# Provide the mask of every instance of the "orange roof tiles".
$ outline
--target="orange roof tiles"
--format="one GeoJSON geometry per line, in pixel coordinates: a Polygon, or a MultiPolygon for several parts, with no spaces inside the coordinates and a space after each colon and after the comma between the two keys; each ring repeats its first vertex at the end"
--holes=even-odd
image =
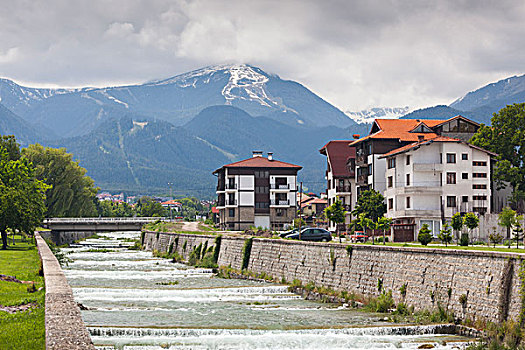
{"type": "Polygon", "coordinates": [[[468,143],[455,138],[453,138],[442,136],[436,136],[434,138],[422,141],[415,142],[401,147],[393,150],[379,157],[380,158],[384,158],[402,153],[418,147],[422,145],[426,145],[430,144],[434,142],[448,142],[463,143],[471,147],[495,156],[497,155],[494,153],[468,143]]]}
{"type": "Polygon", "coordinates": [[[247,159],[222,166],[225,167],[257,167],[280,168],[291,168],[302,169],[302,167],[297,165],[276,160],[269,160],[265,157],[252,157],[247,159]]]}

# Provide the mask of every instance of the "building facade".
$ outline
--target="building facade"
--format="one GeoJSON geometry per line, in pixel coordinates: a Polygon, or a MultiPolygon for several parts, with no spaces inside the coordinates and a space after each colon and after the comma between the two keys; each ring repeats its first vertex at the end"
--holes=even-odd
{"type": "Polygon", "coordinates": [[[386,216],[394,219],[393,234],[394,241],[411,241],[416,240],[418,231],[423,225],[427,224],[433,236],[437,237],[444,221],[449,221],[454,214],[472,212],[482,215],[492,211],[492,207],[491,164],[495,154],[457,139],[442,136],[438,136],[432,139],[419,141],[394,150],[380,157],[386,160],[387,168],[385,175],[386,189],[384,193],[387,209],[386,216]]]}
{"type": "Polygon", "coordinates": [[[447,120],[391,119],[375,119],[369,134],[349,144],[356,148],[356,178],[357,196],[365,190],[373,189],[383,194],[386,189],[385,174],[387,170],[386,158],[381,156],[391,151],[418,141],[432,139],[438,136],[443,136],[466,141],[470,139],[479,128],[479,124],[461,116],[457,116],[447,120]]]}
{"type": "MultiPolygon", "coordinates": [[[[327,199],[327,205],[330,206],[338,199],[342,202],[346,212],[346,216],[345,223],[339,227],[339,232],[344,232],[352,220],[351,212],[355,206],[356,198],[355,163],[356,153],[354,147],[348,147],[352,141],[348,140],[335,140],[329,142],[318,151],[327,158],[327,166],[326,175],[327,187],[326,191],[327,199]]],[[[329,222],[329,231],[336,231],[336,226],[333,222],[329,222]]]]}
{"type": "Polygon", "coordinates": [[[247,230],[250,226],[261,227],[276,230],[283,230],[292,224],[296,214],[297,173],[303,167],[275,160],[272,153],[268,153],[268,157],[264,157],[261,151],[254,151],[252,158],[225,165],[212,173],[217,176],[217,190],[218,200],[217,205],[220,228],[224,230],[247,230]]]}

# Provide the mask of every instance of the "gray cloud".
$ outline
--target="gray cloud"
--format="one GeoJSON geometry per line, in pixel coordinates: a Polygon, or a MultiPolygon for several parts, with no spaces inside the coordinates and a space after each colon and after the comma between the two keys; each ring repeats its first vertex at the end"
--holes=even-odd
{"type": "Polygon", "coordinates": [[[302,83],[324,98],[343,109],[358,109],[373,106],[405,106],[420,107],[440,103],[447,103],[467,91],[513,74],[523,74],[525,25],[525,4],[521,1],[328,1],[282,0],[255,1],[237,0],[163,1],[159,0],[83,1],[52,0],[44,1],[18,1],[0,0],[0,75],[31,85],[96,86],[132,83],[170,76],[206,65],[225,63],[244,62],[260,66],[265,70],[302,83]]]}

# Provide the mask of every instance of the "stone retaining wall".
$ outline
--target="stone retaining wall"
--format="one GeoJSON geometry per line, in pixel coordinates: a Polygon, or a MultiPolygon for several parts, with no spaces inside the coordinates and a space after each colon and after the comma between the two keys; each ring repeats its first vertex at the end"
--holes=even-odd
{"type": "Polygon", "coordinates": [[[78,231],[40,231],[40,234],[47,239],[51,241],[58,246],[60,246],[73,243],[73,242],[78,241],[92,236],[96,233],[93,231],[86,231],[82,232],[78,231]]]}
{"type": "Polygon", "coordinates": [[[80,309],[74,299],[72,291],[56,258],[51,251],[42,237],[37,233],[35,233],[37,244],[43,267],[46,292],[45,297],[45,316],[46,350],[55,350],[96,349],[93,345],[89,334],[81,317],[80,309]]]}
{"type": "MultiPolygon", "coordinates": [[[[350,249],[345,245],[330,243],[318,243],[273,239],[254,238],[249,261],[248,269],[256,273],[265,273],[279,279],[290,281],[298,278],[304,284],[310,282],[337,290],[351,292],[367,297],[379,295],[378,281],[382,281],[384,288],[392,290],[395,302],[404,301],[418,310],[435,308],[438,303],[453,310],[458,317],[499,321],[509,318],[517,319],[522,307],[520,295],[521,283],[519,273],[525,254],[421,248],[352,245],[350,249]],[[400,289],[406,284],[406,296],[402,296],[400,289]]],[[[209,248],[213,245],[216,236],[208,235],[146,232],[144,239],[145,249],[166,252],[171,244],[178,239],[178,245],[174,244],[173,249],[186,259],[193,248],[206,241],[209,248]]],[[[241,269],[244,243],[247,237],[223,236],[218,260],[219,266],[230,266],[236,269],[241,269]]]]}

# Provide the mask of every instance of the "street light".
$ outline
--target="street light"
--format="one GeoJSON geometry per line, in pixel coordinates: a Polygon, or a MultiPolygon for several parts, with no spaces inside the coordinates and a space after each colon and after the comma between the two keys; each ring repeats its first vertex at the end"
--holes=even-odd
{"type": "MultiPolygon", "coordinates": [[[[166,183],[168,184],[170,191],[170,200],[173,200],[172,193],[172,187],[173,183],[170,182],[166,183]]],[[[168,204],[170,215],[170,221],[174,220],[173,219],[172,214],[172,207],[171,203],[168,204]]]]}

